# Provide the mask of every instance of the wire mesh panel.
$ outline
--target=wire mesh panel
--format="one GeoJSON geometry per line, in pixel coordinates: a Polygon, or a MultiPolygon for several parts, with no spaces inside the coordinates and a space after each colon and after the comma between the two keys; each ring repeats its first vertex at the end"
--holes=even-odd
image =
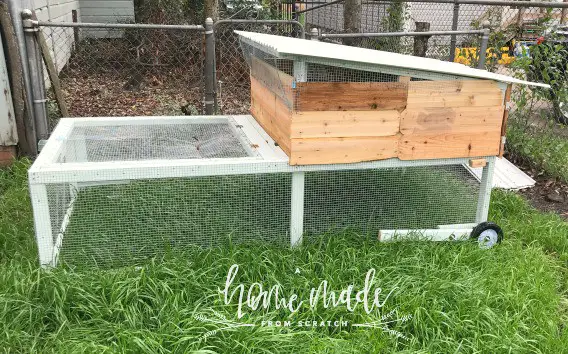
{"type": "Polygon", "coordinates": [[[304,231],[310,234],[320,234],[324,232],[348,229],[376,237],[380,229],[421,229],[436,228],[440,225],[474,223],[479,192],[479,181],[474,178],[463,165],[451,165],[449,166],[393,168],[386,169],[312,172],[306,175],[306,185],[304,231]]]}
{"type": "MultiPolygon", "coordinates": [[[[130,264],[138,260],[193,246],[209,247],[234,242],[266,241],[284,245],[289,243],[288,234],[290,206],[290,174],[285,174],[249,175],[147,180],[136,180],[134,176],[127,176],[130,180],[117,184],[79,187],[76,198],[73,202],[71,216],[64,232],[60,255],[60,261],[78,265],[93,264],[100,266],[114,266],[130,264]]],[[[69,205],[54,204],[50,211],[56,219],[68,212],[69,205]]],[[[59,198],[66,190],[49,188],[51,199],[59,198]]]]}
{"type": "Polygon", "coordinates": [[[226,123],[163,124],[118,125],[75,127],[69,137],[58,162],[86,162],[127,161],[165,159],[198,159],[244,157],[251,156],[250,149],[247,149],[239,137],[240,134],[226,123]]]}
{"type": "MultiPolygon", "coordinates": [[[[166,115],[197,115],[203,111],[203,32],[197,29],[146,29],[133,27],[129,28],[71,28],[50,26],[40,28],[48,46],[59,75],[66,102],[70,115],[76,117],[107,116],[166,115]]],[[[49,100],[49,113],[54,123],[60,117],[54,100],[49,100]]]]}
{"type": "Polygon", "coordinates": [[[239,114],[248,113],[250,104],[250,71],[246,60],[240,47],[238,35],[233,32],[237,30],[257,32],[290,37],[300,37],[301,33],[301,29],[298,25],[286,23],[274,24],[252,23],[220,23],[215,26],[216,46],[216,65],[218,84],[218,102],[220,112],[224,114],[239,114]]]}
{"type": "Polygon", "coordinates": [[[72,207],[77,190],[76,185],[65,183],[60,183],[58,184],[50,184],[46,186],[50,219],[52,234],[52,242],[56,244],[59,235],[62,235],[65,230],[66,224],[70,215],[70,208],[72,207]]]}
{"type": "Polygon", "coordinates": [[[264,241],[287,246],[301,239],[303,233],[308,235],[347,229],[370,235],[386,229],[434,229],[442,225],[467,224],[484,220],[490,188],[484,169],[483,186],[466,165],[467,159],[404,161],[393,159],[369,163],[290,166],[288,158],[253,122],[252,116],[208,118],[212,122],[204,123],[202,117],[185,118],[173,117],[152,127],[150,117],[71,119],[62,120],[30,170],[30,188],[41,265],[55,265],[60,261],[73,265],[121,266],[135,264],[152,257],[193,247],[206,247],[246,242],[264,241]],[[215,156],[187,154],[185,150],[197,151],[194,136],[216,146],[215,156]],[[134,142],[141,136],[149,141],[147,148],[134,142]],[[187,137],[177,146],[176,131],[187,137]],[[230,126],[232,130],[219,134],[223,126],[230,126]],[[174,143],[161,138],[170,134],[174,143]]]}

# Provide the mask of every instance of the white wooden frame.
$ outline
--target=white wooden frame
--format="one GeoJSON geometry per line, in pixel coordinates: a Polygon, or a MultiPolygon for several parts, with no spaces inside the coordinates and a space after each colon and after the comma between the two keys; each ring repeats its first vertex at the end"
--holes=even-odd
{"type": "MultiPolygon", "coordinates": [[[[377,161],[346,164],[290,166],[288,157],[250,115],[236,116],[129,117],[91,118],[62,118],[39,156],[28,172],[40,262],[42,266],[55,266],[65,230],[73,211],[73,206],[77,189],[88,185],[124,183],[128,176],[145,179],[247,174],[262,173],[292,173],[290,240],[291,245],[301,245],[303,230],[304,187],[305,171],[376,169],[419,166],[466,165],[471,158],[462,158],[403,161],[395,158],[377,161]],[[240,141],[246,148],[250,156],[238,158],[187,159],[94,162],[58,162],[66,142],[68,142],[74,127],[89,126],[104,126],[146,124],[190,124],[227,123],[239,134],[240,141]],[[71,187],[71,199],[55,240],[51,226],[46,186],[53,183],[69,183],[71,187]]],[[[482,177],[475,223],[487,220],[492,178],[496,156],[479,156],[488,160],[482,177]]],[[[433,239],[447,239],[456,232],[471,228],[471,224],[465,225],[442,225],[435,230],[433,239]]],[[[404,231],[383,230],[381,239],[390,239],[404,231]]],[[[84,147],[78,153],[85,154],[84,147]]],[[[433,234],[429,230],[425,234],[433,234]]]]}

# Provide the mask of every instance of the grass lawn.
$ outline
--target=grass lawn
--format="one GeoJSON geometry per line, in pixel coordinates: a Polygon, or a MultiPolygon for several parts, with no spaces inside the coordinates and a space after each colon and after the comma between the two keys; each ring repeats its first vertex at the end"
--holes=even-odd
{"type": "Polygon", "coordinates": [[[558,178],[564,182],[568,182],[568,128],[557,125],[556,131],[550,127],[530,128],[516,122],[512,121],[507,130],[507,138],[508,150],[531,163],[543,171],[549,176],[558,178]]]}
{"type": "MultiPolygon", "coordinates": [[[[73,205],[73,212],[66,230],[60,260],[74,266],[96,263],[99,267],[132,265],[135,260],[144,259],[168,250],[186,249],[188,245],[217,246],[229,240],[238,243],[262,240],[281,245],[289,245],[291,174],[258,174],[253,175],[223,176],[132,181],[126,184],[100,185],[81,189],[73,205]]],[[[304,229],[309,236],[317,236],[330,230],[352,230],[369,237],[376,237],[380,229],[432,228],[442,224],[461,224],[475,221],[479,185],[462,166],[445,167],[418,167],[399,169],[344,171],[320,171],[307,173],[304,229]]],[[[70,198],[61,198],[58,219],[62,221],[70,198]]],[[[68,195],[69,185],[57,185],[59,195],[68,195]]]]}
{"type": "Polygon", "coordinates": [[[377,353],[381,352],[432,353],[568,353],[568,335],[563,327],[568,319],[568,224],[555,215],[538,213],[516,194],[494,191],[490,217],[505,229],[507,239],[498,247],[485,251],[470,243],[440,243],[414,242],[385,244],[351,232],[317,235],[301,248],[293,249],[263,243],[202,249],[196,247],[166,255],[138,267],[78,270],[62,267],[49,271],[38,270],[26,176],[28,162],[20,161],[12,169],[0,171],[0,352],[65,352],[231,353],[246,352],[284,353],[377,353]],[[353,283],[358,290],[362,287],[367,269],[376,268],[375,282],[386,292],[394,291],[383,307],[368,314],[359,305],[352,314],[343,306],[325,309],[320,305],[313,308],[302,308],[293,315],[281,309],[246,311],[239,323],[258,324],[253,327],[225,328],[204,338],[204,333],[225,327],[206,318],[224,318],[237,321],[236,301],[226,306],[217,290],[224,285],[228,270],[233,263],[241,266],[235,283],[261,283],[267,287],[279,283],[285,295],[295,292],[301,298],[309,298],[309,289],[326,279],[332,289],[342,289],[353,283]],[[333,327],[274,327],[260,326],[262,320],[314,321],[340,319],[355,323],[375,322],[393,309],[399,317],[411,314],[411,320],[391,324],[390,328],[403,334],[406,338],[397,338],[381,329],[349,326],[333,327]]]}

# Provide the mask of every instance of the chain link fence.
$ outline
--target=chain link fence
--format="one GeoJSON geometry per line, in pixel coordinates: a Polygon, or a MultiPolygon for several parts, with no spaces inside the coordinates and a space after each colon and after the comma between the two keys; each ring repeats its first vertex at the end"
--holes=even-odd
{"type": "Polygon", "coordinates": [[[299,22],[288,20],[261,20],[249,21],[243,20],[225,21],[221,20],[215,24],[216,54],[217,94],[219,114],[248,114],[250,103],[250,82],[249,67],[243,55],[239,42],[238,36],[234,31],[244,31],[257,32],[290,37],[304,37],[304,29],[299,22]]]}
{"type": "MultiPolygon", "coordinates": [[[[428,35],[415,32],[393,32],[371,33],[319,33],[318,38],[323,41],[365,48],[393,52],[401,54],[418,56],[447,61],[451,53],[449,44],[452,37],[457,38],[458,41],[466,43],[472,48],[487,48],[488,42],[488,38],[483,41],[484,30],[471,30],[469,31],[427,31],[428,35]]],[[[473,67],[479,67],[480,58],[483,62],[486,56],[483,52],[476,51],[473,53],[469,53],[467,61],[463,60],[463,64],[473,67]]]]}
{"type": "MultiPolygon", "coordinates": [[[[203,81],[204,51],[203,32],[201,26],[160,26],[96,24],[67,24],[74,27],[64,27],[66,24],[51,23],[39,25],[40,35],[44,37],[60,81],[61,87],[69,115],[74,117],[164,115],[195,115],[203,112],[203,81]]],[[[50,121],[55,122],[60,115],[52,90],[48,94],[48,110],[50,121]]],[[[46,86],[52,88],[48,80],[46,86]]]]}

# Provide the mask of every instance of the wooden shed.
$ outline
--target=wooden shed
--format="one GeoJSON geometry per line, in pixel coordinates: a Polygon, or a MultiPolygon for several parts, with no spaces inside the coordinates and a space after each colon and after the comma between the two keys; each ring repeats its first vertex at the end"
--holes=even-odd
{"type": "Polygon", "coordinates": [[[403,160],[458,158],[502,155],[507,115],[507,102],[510,98],[511,84],[547,86],[468,67],[461,64],[337,44],[248,32],[237,31],[243,52],[251,68],[251,114],[289,157],[292,165],[347,163],[395,158],[403,160]]]}

